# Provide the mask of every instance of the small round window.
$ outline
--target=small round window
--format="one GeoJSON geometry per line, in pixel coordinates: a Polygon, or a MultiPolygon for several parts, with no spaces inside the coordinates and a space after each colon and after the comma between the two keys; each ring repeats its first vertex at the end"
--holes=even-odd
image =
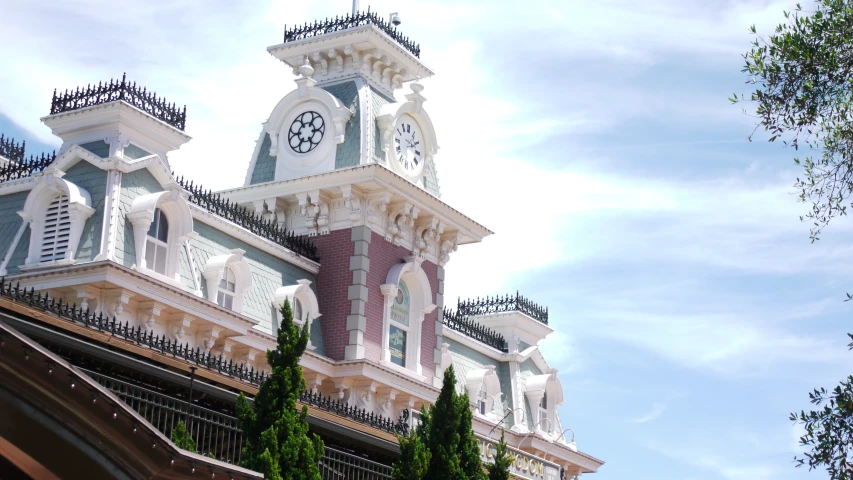
{"type": "Polygon", "coordinates": [[[295,118],[289,130],[288,140],[291,148],[296,152],[302,154],[310,152],[322,141],[325,131],[325,123],[322,116],[318,113],[313,111],[306,111],[295,118]]]}

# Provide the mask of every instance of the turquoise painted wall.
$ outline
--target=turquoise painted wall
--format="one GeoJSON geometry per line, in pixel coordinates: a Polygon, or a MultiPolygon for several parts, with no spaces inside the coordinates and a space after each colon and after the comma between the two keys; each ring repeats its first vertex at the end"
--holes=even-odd
{"type": "MultiPolygon", "coordinates": [[[[314,275],[243,242],[233,238],[202,222],[195,222],[194,230],[200,234],[190,242],[193,259],[199,271],[202,272],[208,259],[215,256],[229,254],[231,249],[239,248],[247,252],[243,255],[251,267],[254,286],[247,294],[244,301],[244,315],[259,320],[261,328],[268,332],[272,332],[274,292],[281,286],[294,285],[300,279],[315,280],[314,275]]],[[[205,295],[207,291],[206,281],[202,275],[200,279],[202,291],[205,295]]],[[[323,344],[320,337],[316,343],[312,334],[312,341],[319,348],[323,344]]],[[[319,322],[314,323],[319,327],[319,322]]]]}
{"type": "Polygon", "coordinates": [[[360,104],[358,96],[358,90],[355,81],[349,81],[344,83],[323,87],[327,91],[341,101],[344,106],[354,112],[350,120],[346,125],[345,130],[345,141],[341,144],[337,144],[335,167],[337,169],[359,165],[361,160],[361,138],[360,115],[360,104]]]}
{"type": "Polygon", "coordinates": [[[138,196],[163,191],[159,183],[148,170],[144,169],[122,175],[119,202],[119,209],[115,256],[118,263],[130,267],[136,263],[135,249],[132,226],[126,216],[132,205],[133,200],[138,196]]]}
{"type": "MultiPolygon", "coordinates": [[[[449,351],[453,359],[454,368],[456,372],[458,389],[462,392],[467,379],[468,372],[484,368],[488,365],[493,365],[499,380],[502,394],[501,399],[501,408],[495,410],[500,410],[501,414],[507,412],[512,409],[512,392],[509,371],[509,365],[505,362],[499,362],[481,353],[466,346],[449,339],[445,337],[445,341],[449,346],[449,351]]],[[[512,426],[512,418],[508,418],[509,425],[512,426]]]]}
{"type": "Polygon", "coordinates": [[[99,141],[91,142],[79,145],[81,147],[98,156],[102,158],[107,158],[109,155],[109,145],[102,140],[99,141]]]}
{"type": "MultiPolygon", "coordinates": [[[[21,192],[0,197],[0,259],[4,258],[8,251],[12,246],[11,244],[21,225],[24,220],[16,213],[22,210],[29,192],[21,192]]],[[[18,271],[17,267],[26,257],[27,249],[24,249],[24,255],[22,259],[16,262],[14,258],[10,262],[8,266],[13,268],[8,268],[8,272],[18,271]]],[[[29,230],[28,226],[23,236],[27,238],[27,247],[28,249],[29,230]]]]}
{"type": "Polygon", "coordinates": [[[107,172],[85,161],[81,161],[67,170],[64,179],[87,191],[90,196],[95,213],[86,220],[75,257],[78,262],[92,261],[99,253],[101,246],[101,242],[105,200],[106,192],[107,172]]]}
{"type": "Polygon", "coordinates": [[[250,184],[254,184],[272,181],[274,180],[276,161],[276,157],[270,155],[271,140],[269,134],[265,134],[259,151],[257,160],[255,163],[250,182],[250,184]]]}
{"type": "Polygon", "coordinates": [[[151,153],[133,144],[129,144],[128,146],[123,149],[123,153],[124,157],[133,160],[145,157],[151,155],[151,153]]]}

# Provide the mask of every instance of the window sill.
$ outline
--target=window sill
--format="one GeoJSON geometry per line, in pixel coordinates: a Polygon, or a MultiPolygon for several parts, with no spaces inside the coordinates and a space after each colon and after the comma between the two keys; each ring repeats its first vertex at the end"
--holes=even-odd
{"type": "Polygon", "coordinates": [[[390,369],[408,376],[422,382],[426,382],[427,378],[413,371],[389,361],[384,359],[380,361],[380,365],[390,369]]]}
{"type": "Polygon", "coordinates": [[[190,287],[174,279],[147,268],[134,267],[139,272],[149,276],[157,280],[161,281],[179,289],[187,291],[194,292],[193,288],[190,287]]]}
{"type": "Polygon", "coordinates": [[[47,262],[35,263],[31,264],[21,265],[18,268],[22,271],[29,271],[48,268],[55,267],[67,266],[72,265],[76,263],[76,261],[72,259],[64,259],[60,260],[55,260],[47,262]]]}

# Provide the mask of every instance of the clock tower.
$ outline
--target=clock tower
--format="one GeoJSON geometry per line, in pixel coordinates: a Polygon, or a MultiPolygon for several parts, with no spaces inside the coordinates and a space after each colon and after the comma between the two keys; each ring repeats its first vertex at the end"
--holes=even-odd
{"type": "Polygon", "coordinates": [[[440,200],[435,161],[438,145],[433,124],[424,106],[426,99],[418,80],[434,74],[420,59],[420,48],[377,15],[368,11],[286,30],[283,43],[268,47],[268,52],[293,70],[295,85],[272,109],[259,134],[243,186],[219,193],[290,232],[310,237],[320,258],[319,273],[310,288],[317,293],[323,342],[319,348],[330,358],[363,369],[346,381],[389,388],[399,375],[430,389],[441,385],[441,313],[444,307],[444,268],[459,245],[479,242],[492,232],[440,200]]]}
{"type": "Polygon", "coordinates": [[[288,65],[296,76],[296,89],[281,99],[265,122],[246,176],[245,185],[299,178],[331,171],[373,164],[380,164],[438,198],[439,189],[434,160],[438,147],[432,123],[424,107],[423,86],[416,81],[434,74],[420,59],[420,48],[374,13],[363,13],[286,30],[283,43],[268,48],[269,53],[288,65]]]}

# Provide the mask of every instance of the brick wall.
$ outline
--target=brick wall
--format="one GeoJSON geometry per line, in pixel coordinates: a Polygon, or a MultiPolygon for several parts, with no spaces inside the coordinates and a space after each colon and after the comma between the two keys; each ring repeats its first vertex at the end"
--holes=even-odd
{"type": "Polygon", "coordinates": [[[321,262],[321,266],[316,278],[316,290],[321,316],[318,320],[322,328],[326,356],[335,360],[342,360],[344,356],[344,350],[349,338],[346,328],[347,317],[350,313],[350,302],[347,298],[347,289],[352,283],[352,275],[349,269],[349,260],[353,253],[353,244],[351,240],[351,229],[335,230],[326,235],[322,235],[311,238],[312,242],[317,248],[321,262]]]}
{"type": "MultiPolygon", "coordinates": [[[[369,250],[370,268],[368,278],[369,296],[366,309],[367,325],[365,336],[365,342],[366,358],[377,362],[381,357],[381,349],[384,306],[384,300],[379,286],[385,283],[388,271],[395,264],[402,262],[405,257],[411,255],[411,251],[407,248],[389,243],[382,236],[373,232],[369,250]]],[[[434,371],[433,351],[436,345],[435,324],[437,318],[437,309],[430,314],[425,316],[421,336],[421,356],[422,374],[431,384],[434,371]]],[[[422,267],[429,279],[433,298],[428,299],[428,303],[434,303],[438,285],[436,265],[424,260],[422,267]]]]}

